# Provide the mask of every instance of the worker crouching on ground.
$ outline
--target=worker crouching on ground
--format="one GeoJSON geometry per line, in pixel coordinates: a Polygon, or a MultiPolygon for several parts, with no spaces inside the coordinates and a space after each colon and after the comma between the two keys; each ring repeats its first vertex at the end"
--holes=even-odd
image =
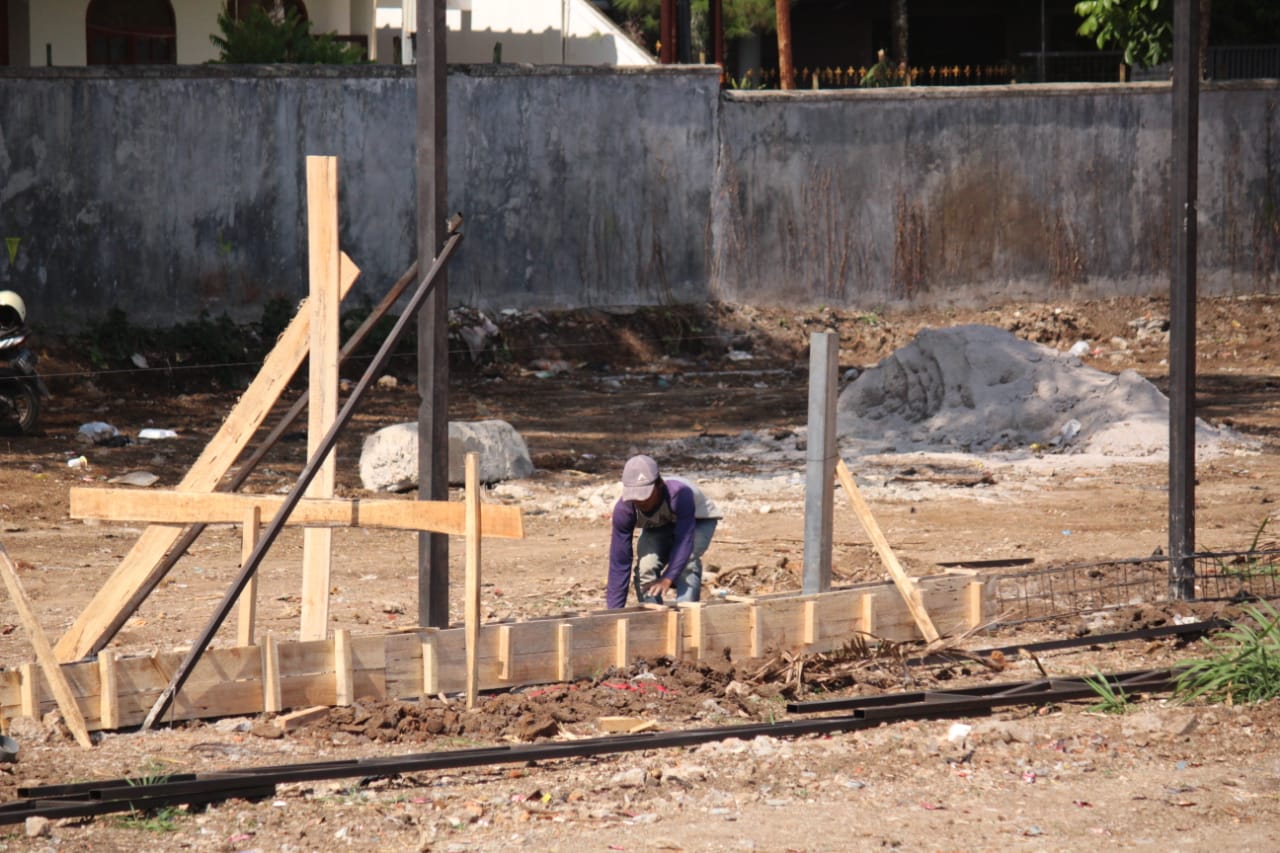
{"type": "Polygon", "coordinates": [[[622,476],[623,491],[613,510],[609,569],[606,594],[607,608],[616,609],[626,606],[629,583],[633,581],[638,602],[662,603],[664,594],[674,586],[677,602],[694,602],[700,599],[702,576],[701,557],[709,546],[720,516],[714,504],[690,481],[674,476],[660,477],[657,461],[646,455],[637,455],[627,461],[622,476]],[[638,526],[641,531],[635,545],[635,562],[633,570],[632,534],[638,526]]]}

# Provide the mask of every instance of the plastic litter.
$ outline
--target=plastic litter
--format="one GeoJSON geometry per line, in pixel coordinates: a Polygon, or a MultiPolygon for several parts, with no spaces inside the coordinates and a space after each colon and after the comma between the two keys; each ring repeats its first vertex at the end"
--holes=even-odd
{"type": "Polygon", "coordinates": [[[84,455],[76,457],[67,460],[67,467],[74,469],[88,468],[88,460],[84,455]]]}
{"type": "Polygon", "coordinates": [[[103,422],[91,422],[82,425],[78,432],[78,439],[96,444],[101,444],[116,438],[121,434],[113,425],[103,422]]]}
{"type": "Polygon", "coordinates": [[[138,438],[145,440],[158,440],[173,439],[177,438],[177,434],[174,430],[166,429],[146,428],[138,432],[138,438]]]}
{"type": "Polygon", "coordinates": [[[1080,340],[1073,345],[1067,352],[1069,356],[1081,358],[1088,354],[1090,350],[1090,344],[1084,340],[1080,340]]]}

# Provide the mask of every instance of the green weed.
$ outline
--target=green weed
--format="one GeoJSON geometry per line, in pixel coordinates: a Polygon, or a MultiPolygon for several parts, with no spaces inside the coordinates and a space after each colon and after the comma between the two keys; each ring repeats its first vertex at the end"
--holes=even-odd
{"type": "Polygon", "coordinates": [[[1089,707],[1089,711],[1112,714],[1126,714],[1130,709],[1130,699],[1122,688],[1109,682],[1106,677],[1095,668],[1093,677],[1085,677],[1083,681],[1098,695],[1100,701],[1089,707]]]}
{"type": "Polygon", "coordinates": [[[1212,657],[1186,662],[1176,678],[1175,695],[1187,702],[1197,700],[1234,704],[1266,701],[1280,695],[1280,613],[1268,603],[1261,602],[1243,608],[1247,617],[1255,624],[1239,624],[1220,635],[1219,642],[1206,639],[1205,644],[1214,653],[1212,657]]]}
{"type": "Polygon", "coordinates": [[[123,828],[159,833],[178,831],[178,819],[186,815],[185,810],[177,806],[166,806],[155,810],[139,811],[135,810],[118,818],[118,824],[123,828]]]}

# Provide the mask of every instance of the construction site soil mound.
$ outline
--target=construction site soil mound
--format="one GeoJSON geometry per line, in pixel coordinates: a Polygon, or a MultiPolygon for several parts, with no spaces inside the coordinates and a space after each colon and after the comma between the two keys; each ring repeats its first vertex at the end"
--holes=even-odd
{"type": "MultiPolygon", "coordinates": [[[[724,741],[691,748],[292,784],[263,801],[0,828],[0,841],[16,849],[356,850],[652,850],[1083,849],[1101,844],[1149,849],[1280,848],[1280,705],[1180,706],[1159,696],[1133,696],[1128,714],[1099,714],[1091,701],[1016,706],[957,719],[899,722],[847,735],[724,741]]],[[[526,539],[484,542],[481,608],[486,621],[595,610],[604,602],[609,516],[622,464],[631,452],[654,452],[666,470],[693,475],[726,513],[706,558],[706,597],[798,590],[803,566],[808,347],[811,332],[836,331],[845,385],[915,342],[923,331],[981,324],[1062,353],[1087,341],[1080,363],[1116,379],[1126,369],[1167,395],[1167,305],[1160,300],[1122,300],[924,312],[769,309],[714,305],[646,312],[505,313],[455,316],[449,410],[453,420],[505,419],[524,436],[537,471],[529,478],[488,487],[484,499],[522,508],[526,539]]],[[[840,653],[694,665],[647,661],[572,681],[485,695],[471,712],[459,696],[357,701],[286,733],[275,714],[105,734],[92,751],[79,748],[55,717],[17,726],[18,761],[0,765],[0,798],[13,799],[19,786],[369,757],[604,736],[609,717],[663,730],[789,719],[785,700],[854,692],[872,694],[1165,667],[1212,653],[1202,639],[1154,637],[1010,656],[999,670],[966,658],[938,667],[909,663],[920,647],[854,646],[840,653]]],[[[141,471],[157,477],[151,491],[178,485],[241,393],[232,376],[199,385],[175,368],[124,366],[104,374],[81,343],[40,342],[41,365],[54,389],[39,436],[0,436],[0,536],[46,634],[56,641],[109,578],[146,526],[70,519],[67,492],[141,471]],[[98,446],[78,438],[87,422],[110,422],[129,442],[98,446]],[[171,439],[140,439],[145,428],[173,430],[171,439]]],[[[1168,545],[1167,463],[1162,455],[1114,456],[1039,445],[1045,434],[1025,434],[1023,448],[874,452],[846,439],[841,449],[898,560],[914,575],[1009,564],[1030,572],[1149,554],[1168,545]],[[1085,456],[1109,459],[1107,466],[1077,466],[1085,456]]],[[[1196,546],[1214,552],[1275,544],[1271,524],[1280,476],[1280,296],[1203,299],[1198,307],[1197,414],[1210,428],[1227,428],[1251,441],[1198,464],[1196,546]]],[[[329,619],[359,635],[405,630],[417,624],[418,536],[407,531],[335,530],[329,619]]],[[[180,648],[198,634],[236,575],[244,549],[237,525],[212,525],[110,643],[119,656],[180,648]]],[[[958,650],[1100,635],[1234,613],[1219,602],[1172,606],[1144,587],[1121,606],[951,638],[958,650]]],[[[397,356],[337,442],[337,493],[368,498],[357,476],[360,445],[371,431],[415,418],[419,405],[413,358],[397,356]]],[[[301,533],[287,528],[259,569],[259,631],[296,637],[301,606],[301,533]]],[[[836,495],[832,573],[838,583],[885,580],[885,567],[846,503],[836,495]]],[[[301,423],[270,452],[243,487],[258,494],[287,492],[307,459],[301,423]]],[[[0,665],[13,668],[33,660],[31,639],[11,603],[0,600],[0,665]]],[[[463,547],[450,547],[450,617],[462,619],[463,547]]],[[[276,408],[280,413],[302,392],[299,379],[276,408]]],[[[1259,567],[1223,559],[1224,568],[1242,575],[1259,567]]],[[[234,627],[223,626],[213,645],[234,644],[234,627]]],[[[138,362],[179,365],[149,350],[138,362]]]]}

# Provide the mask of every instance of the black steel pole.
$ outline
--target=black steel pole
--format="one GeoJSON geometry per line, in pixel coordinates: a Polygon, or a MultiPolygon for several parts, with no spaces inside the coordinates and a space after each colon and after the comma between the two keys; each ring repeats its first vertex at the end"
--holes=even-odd
{"type": "MultiPolygon", "coordinates": [[[[445,236],[447,201],[447,85],[445,0],[417,0],[418,33],[416,62],[417,132],[416,164],[419,268],[426,268],[445,236]]],[[[442,271],[432,296],[418,318],[417,354],[420,403],[418,417],[418,500],[446,500],[448,496],[448,276],[442,271]]],[[[444,628],[449,622],[448,536],[437,533],[419,533],[418,586],[418,625],[444,628]]]]}
{"type": "Polygon", "coordinates": [[[1169,589],[1171,598],[1184,601],[1195,597],[1195,436],[1196,286],[1196,237],[1198,149],[1198,48],[1199,12],[1197,0],[1176,0],[1174,7],[1174,69],[1172,93],[1172,234],[1170,312],[1170,356],[1169,541],[1170,570],[1169,589]]]}

